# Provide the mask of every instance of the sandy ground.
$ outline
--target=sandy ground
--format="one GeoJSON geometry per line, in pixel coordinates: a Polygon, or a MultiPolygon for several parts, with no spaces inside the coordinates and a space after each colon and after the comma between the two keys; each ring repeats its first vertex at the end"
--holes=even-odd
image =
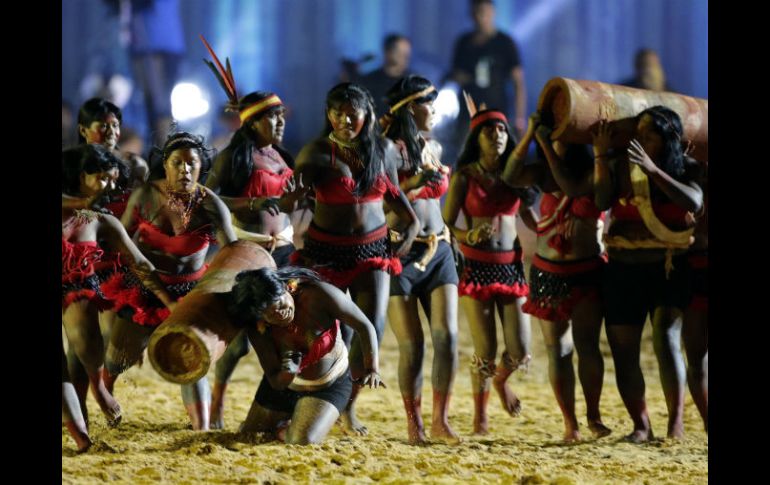
{"type": "MultiPolygon", "coordinates": [[[[513,419],[504,413],[495,394],[490,399],[491,434],[485,437],[471,437],[472,407],[468,366],[472,350],[468,326],[461,311],[460,330],[460,363],[451,410],[451,423],[464,440],[459,446],[436,444],[417,448],[406,444],[406,425],[396,377],[397,347],[391,330],[387,328],[381,351],[381,371],[389,389],[365,390],[360,399],[360,416],[371,431],[368,437],[347,437],[336,426],[323,444],[301,447],[269,442],[263,436],[241,437],[234,432],[246,414],[262,372],[253,352],[241,361],[234,374],[228,396],[226,430],[203,433],[189,430],[178,386],[164,381],[148,364],[130,369],[116,385],[116,396],[124,410],[124,420],[118,429],[109,429],[91,396],[87,402],[92,415],[91,434],[96,444],[86,455],[76,455],[74,443],[62,428],[62,483],[71,483],[267,483],[321,482],[326,483],[432,483],[615,484],[707,484],[708,440],[689,394],[686,405],[684,441],[658,440],[641,446],[617,441],[632,429],[614,383],[614,370],[603,332],[602,345],[606,368],[602,408],[605,423],[614,430],[611,436],[595,441],[585,427],[585,405],[579,397],[578,412],[586,441],[576,445],[561,445],[562,420],[547,380],[547,363],[538,323],[533,321],[534,362],[528,375],[514,375],[510,381],[523,402],[522,416],[513,419]]],[[[648,326],[643,345],[643,368],[647,382],[647,395],[654,432],[665,437],[666,411],[648,326]]],[[[425,363],[424,420],[429,424],[431,415],[430,362],[433,355],[429,345],[425,363]]]]}
{"type": "MultiPolygon", "coordinates": [[[[490,483],[513,484],[705,484],[708,480],[708,438],[688,392],[685,408],[685,438],[680,441],[657,439],[641,446],[619,441],[632,427],[615,385],[614,368],[604,330],[600,346],[605,359],[605,384],[602,399],[603,420],[614,432],[609,436],[595,441],[586,427],[585,408],[579,383],[576,390],[578,414],[585,441],[575,445],[562,445],[563,422],[548,381],[547,362],[539,322],[532,320],[533,362],[528,375],[514,374],[509,381],[524,404],[521,416],[512,419],[503,410],[495,393],[490,398],[490,435],[483,437],[471,437],[473,409],[470,388],[469,362],[474,349],[461,304],[459,323],[459,368],[450,409],[450,423],[463,439],[461,445],[432,444],[423,448],[407,445],[406,422],[397,382],[398,349],[392,331],[387,327],[380,354],[381,373],[389,388],[362,391],[358,415],[371,431],[367,437],[348,437],[336,426],[322,445],[286,446],[261,436],[239,436],[235,432],[251,403],[263,373],[253,352],[241,361],[228,388],[225,430],[202,433],[191,431],[178,386],[163,380],[148,364],[128,370],[117,383],[115,393],[125,412],[120,428],[109,429],[90,394],[87,402],[92,416],[90,433],[96,444],[86,455],[76,455],[74,442],[62,427],[62,483],[93,484],[107,482],[136,484],[149,483],[357,483],[490,483]]],[[[648,324],[643,337],[642,364],[647,386],[647,400],[655,435],[665,437],[667,416],[648,324]]],[[[432,351],[428,328],[424,323],[427,350],[424,364],[423,417],[429,427],[432,405],[430,374],[432,351]]],[[[535,235],[518,223],[526,262],[531,257],[535,235]]],[[[502,334],[498,325],[498,343],[502,346],[502,334]]]]}

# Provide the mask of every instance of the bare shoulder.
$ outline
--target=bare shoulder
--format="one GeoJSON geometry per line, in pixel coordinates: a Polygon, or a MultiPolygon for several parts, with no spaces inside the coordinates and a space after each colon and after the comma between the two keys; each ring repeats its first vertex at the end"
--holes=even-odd
{"type": "Polygon", "coordinates": [[[443,152],[443,148],[441,144],[437,140],[433,139],[428,139],[426,145],[426,146],[435,157],[440,161],[443,152]]]}
{"type": "Polygon", "coordinates": [[[97,218],[100,224],[105,225],[109,227],[122,227],[120,220],[111,214],[101,213],[97,213],[97,218]]]}
{"type": "Polygon", "coordinates": [[[326,138],[316,138],[305,145],[301,150],[297,158],[297,163],[307,165],[316,165],[323,166],[324,164],[328,165],[329,155],[329,144],[326,138]]]}
{"type": "Polygon", "coordinates": [[[341,296],[345,297],[345,294],[335,286],[325,281],[318,281],[306,285],[304,291],[309,295],[315,298],[336,298],[341,296]]]}
{"type": "Polygon", "coordinates": [[[402,153],[400,147],[394,142],[388,138],[384,138],[383,149],[384,147],[385,161],[385,166],[387,170],[395,169],[396,171],[402,163],[402,153]]]}
{"type": "Polygon", "coordinates": [[[452,176],[452,179],[462,183],[467,183],[468,179],[474,176],[475,172],[474,167],[475,164],[470,164],[462,167],[457,168],[452,176]]]}
{"type": "Polygon", "coordinates": [[[198,185],[198,186],[202,191],[203,192],[206,199],[211,200],[215,200],[213,201],[220,200],[218,196],[214,191],[207,187],[202,185],[198,185]]]}

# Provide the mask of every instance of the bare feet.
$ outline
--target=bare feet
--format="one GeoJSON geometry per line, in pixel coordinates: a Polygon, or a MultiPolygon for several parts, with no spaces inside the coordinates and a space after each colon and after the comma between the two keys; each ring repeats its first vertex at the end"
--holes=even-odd
{"type": "Polygon", "coordinates": [[[510,415],[517,418],[520,415],[522,406],[520,401],[507,384],[505,380],[501,380],[496,377],[492,382],[493,386],[499,397],[504,410],[510,415]]]}
{"type": "Polygon", "coordinates": [[[402,398],[406,414],[409,444],[414,445],[423,445],[427,444],[427,440],[424,429],[424,426],[421,414],[421,396],[415,396],[402,395],[402,398]]]}
{"type": "Polygon", "coordinates": [[[217,382],[215,382],[212,390],[210,412],[210,429],[224,429],[224,419],[223,415],[224,407],[223,403],[224,399],[224,392],[227,384],[223,385],[217,382]]]}
{"type": "Polygon", "coordinates": [[[566,429],[563,440],[566,443],[575,443],[581,441],[582,439],[578,429],[566,429]]]}
{"type": "Polygon", "coordinates": [[[606,426],[599,420],[588,420],[588,426],[595,438],[601,438],[607,436],[611,434],[612,430],[606,426]]]}
{"type": "Polygon", "coordinates": [[[110,394],[114,394],[114,385],[116,381],[118,376],[114,374],[114,376],[107,371],[106,367],[103,367],[101,373],[102,379],[104,383],[105,387],[110,394]]]}
{"type": "Polygon", "coordinates": [[[654,437],[651,429],[636,429],[630,434],[625,437],[624,440],[629,442],[638,444],[643,443],[650,441],[654,437]]]}
{"type": "Polygon", "coordinates": [[[368,435],[368,429],[359,421],[355,415],[355,412],[350,409],[346,409],[341,416],[343,431],[347,434],[354,434],[362,436],[368,435]]]}
{"type": "Polygon", "coordinates": [[[197,401],[190,404],[186,404],[185,407],[190,418],[192,429],[198,431],[209,431],[209,406],[207,402],[197,401]]]}
{"type": "Polygon", "coordinates": [[[431,439],[434,440],[453,445],[461,443],[461,438],[452,429],[447,422],[433,422],[431,428],[431,439]]]}
{"type": "Polygon", "coordinates": [[[75,388],[79,404],[80,409],[84,419],[85,425],[88,426],[89,420],[89,416],[86,403],[88,391],[90,384],[89,379],[87,378],[79,381],[74,381],[73,384],[75,388]]]}
{"type": "Polygon", "coordinates": [[[668,430],[667,437],[673,439],[682,439],[684,436],[684,431],[683,424],[680,419],[680,421],[669,424],[668,430]]]}
{"type": "Polygon", "coordinates": [[[422,446],[427,444],[427,439],[424,430],[422,426],[418,427],[413,423],[408,423],[408,434],[409,444],[412,445],[422,446]]]}
{"type": "Polygon", "coordinates": [[[488,425],[488,418],[485,414],[483,417],[474,417],[473,428],[473,434],[481,436],[487,435],[489,434],[488,425]]]}
{"type": "MultiPolygon", "coordinates": [[[[489,433],[488,428],[488,424],[487,405],[489,397],[489,391],[485,390],[480,392],[474,392],[473,396],[474,402],[474,409],[473,432],[474,435],[486,435],[489,433]]],[[[483,388],[481,385],[479,388],[483,388]]]]}
{"type": "Polygon", "coordinates": [[[103,380],[99,379],[95,383],[92,379],[91,385],[92,393],[95,399],[106,419],[109,427],[117,427],[121,421],[122,417],[122,411],[120,406],[111,393],[106,388],[103,380]]]}
{"type": "Polygon", "coordinates": [[[92,443],[86,429],[85,423],[76,423],[73,421],[68,421],[66,426],[70,434],[75,441],[77,446],[77,452],[82,453],[86,452],[91,447],[92,443]]]}
{"type": "Polygon", "coordinates": [[[278,423],[275,431],[275,435],[277,440],[286,443],[286,435],[288,428],[291,423],[291,420],[286,420],[278,423]]]}

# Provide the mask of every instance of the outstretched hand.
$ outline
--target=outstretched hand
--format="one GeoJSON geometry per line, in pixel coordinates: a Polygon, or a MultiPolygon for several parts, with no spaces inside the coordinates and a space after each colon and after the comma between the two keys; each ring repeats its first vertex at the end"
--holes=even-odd
{"type": "Polygon", "coordinates": [[[387,388],[381,377],[378,372],[374,371],[370,371],[364,376],[360,379],[356,380],[357,383],[363,387],[367,386],[367,384],[369,388],[376,388],[378,387],[387,388]]]}

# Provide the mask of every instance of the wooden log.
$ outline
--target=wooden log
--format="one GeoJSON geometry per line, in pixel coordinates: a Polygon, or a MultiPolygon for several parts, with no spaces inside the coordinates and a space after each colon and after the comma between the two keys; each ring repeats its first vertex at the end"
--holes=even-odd
{"type": "Polygon", "coordinates": [[[692,150],[690,156],[701,161],[708,161],[708,100],[669,92],[658,92],[592,81],[579,80],[557,77],[548,81],[541,92],[537,108],[546,117],[550,117],[554,120],[552,139],[568,143],[592,144],[591,132],[599,120],[604,119],[610,121],[613,132],[612,146],[617,147],[626,147],[635,132],[636,124],[634,117],[647,108],[658,105],[666,106],[676,112],[681,118],[684,130],[683,143],[685,148],[690,141],[692,150]]]}
{"type": "Polygon", "coordinates": [[[232,324],[219,294],[230,291],[239,272],[264,267],[277,268],[269,252],[256,243],[240,240],[223,247],[211,262],[209,268],[193,290],[181,300],[166,320],[153,332],[148,345],[149,359],[156,371],[165,379],[180,384],[192,383],[205,376],[211,366],[223,353],[227,345],[240,331],[232,324]]]}

